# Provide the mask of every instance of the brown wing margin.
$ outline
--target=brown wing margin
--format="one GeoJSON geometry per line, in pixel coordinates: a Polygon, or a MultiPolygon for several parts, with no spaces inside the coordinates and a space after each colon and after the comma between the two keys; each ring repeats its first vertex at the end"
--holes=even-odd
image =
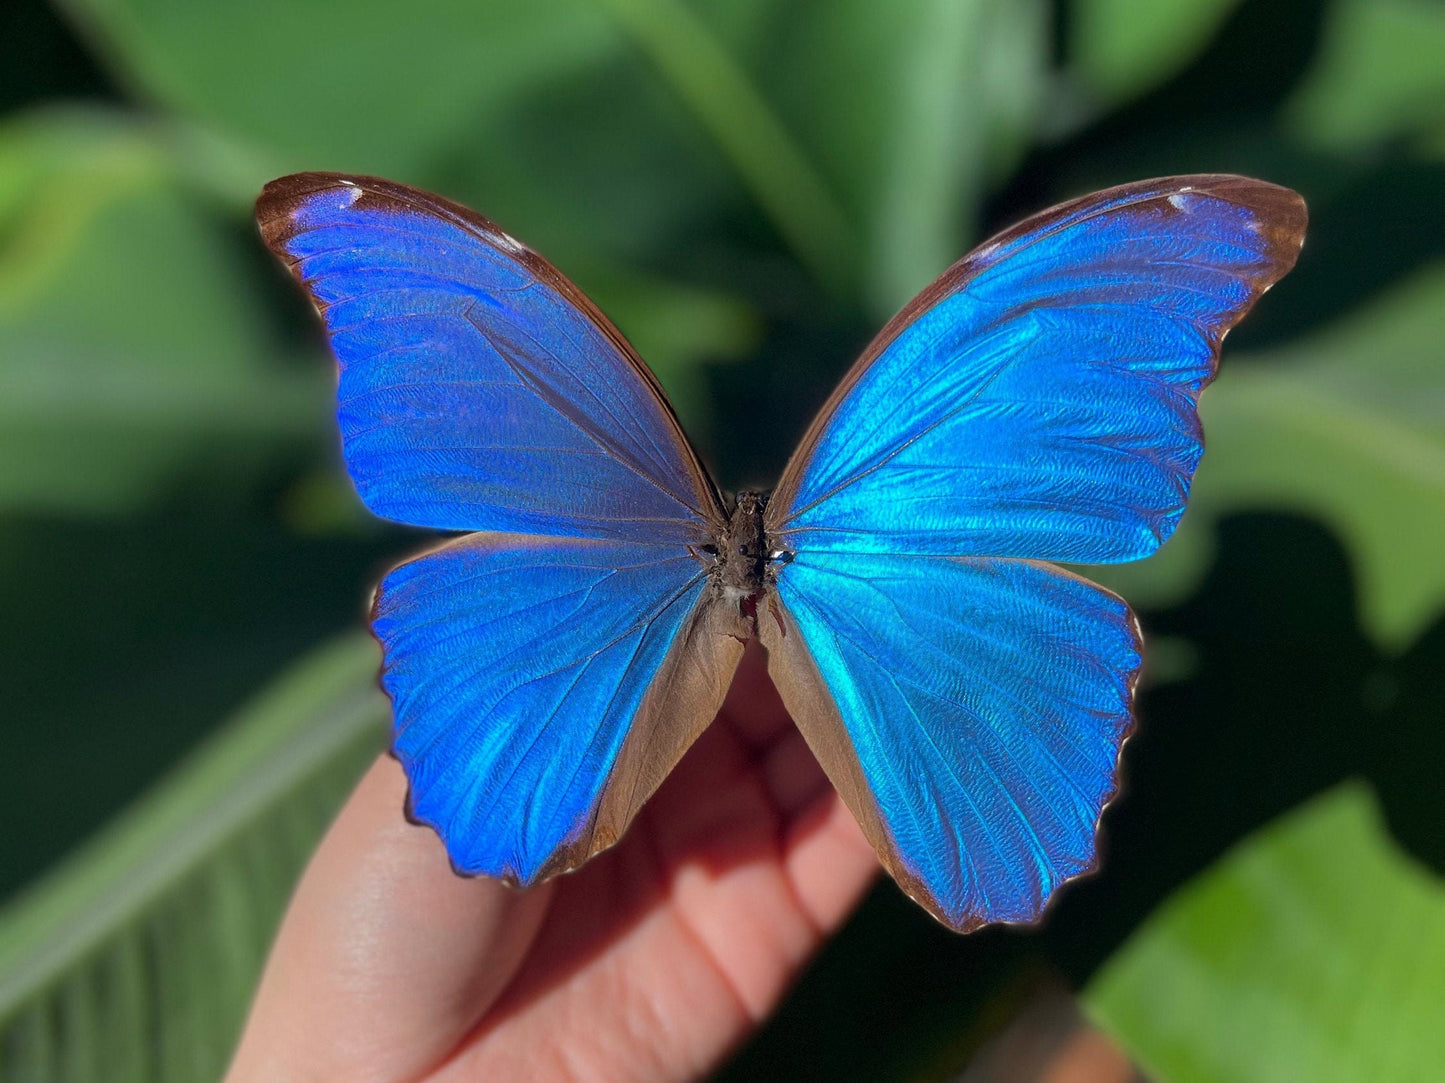
{"type": "MultiPolygon", "coordinates": [[[[669,652],[642,701],[603,790],[594,820],[578,841],[558,852],[555,873],[576,867],[590,857],[616,843],[645,802],[654,793],[686,751],[716,717],[732,681],[750,631],[734,604],[706,590],[688,623],[669,652]]],[[[542,877],[554,875],[551,861],[543,868],[542,877]]]]}
{"type": "Polygon", "coordinates": [[[878,855],[880,861],[902,890],[942,923],[960,932],[970,932],[975,926],[960,928],[951,925],[925,886],[895,859],[896,849],[889,843],[890,833],[875,802],[835,702],[793,618],[776,594],[771,591],[759,608],[767,606],[772,612],[758,621],[759,638],[766,650],[769,675],[792,719],[820,765],[878,855]]]}
{"type": "Polygon", "coordinates": [[[1230,174],[1198,174],[1146,180],[1096,192],[1044,210],[991,237],[947,269],[888,322],[858,358],[817,413],[785,467],[769,503],[767,527],[771,532],[781,529],[793,503],[797,487],[828,422],[865,371],[909,325],[940,300],[966,287],[976,275],[1031,241],[1088,216],[1078,213],[1091,204],[1102,203],[1095,213],[1110,213],[1122,206],[1163,200],[1186,191],[1210,196],[1254,210],[1260,223],[1269,267],[1250,282],[1251,294],[1218,336],[1221,343],[1226,331],[1245,316],[1260,296],[1293,267],[1300,252],[1308,219],[1304,200],[1292,190],[1263,181],[1230,174]]]}
{"type": "MultiPolygon", "coordinates": [[[[256,202],[255,215],[264,244],[290,269],[297,263],[284,248],[294,231],[294,214],[304,200],[320,192],[341,189],[361,192],[352,207],[419,212],[449,221],[518,264],[569,302],[605,336],[651,393],[662,410],[678,453],[686,464],[705,507],[704,512],[714,530],[726,523],[720,492],[686,436],[675,411],[659,381],[625,337],[587,295],[544,258],[479,213],[443,197],[396,182],[370,176],[323,172],[303,172],[282,177],[267,183],[256,202]]],[[[323,312],[326,306],[297,275],[316,309],[323,312]]]]}

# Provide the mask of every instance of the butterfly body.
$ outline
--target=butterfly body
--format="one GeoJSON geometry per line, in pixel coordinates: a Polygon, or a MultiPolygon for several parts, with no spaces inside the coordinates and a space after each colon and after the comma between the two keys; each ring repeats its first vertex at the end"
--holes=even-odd
{"type": "Polygon", "coordinates": [[[739,605],[757,599],[768,586],[775,582],[778,566],[791,556],[778,548],[768,534],[764,522],[767,494],[744,490],[738,494],[724,524],[720,526],[713,543],[703,548],[714,591],[730,603],[739,605]]]}
{"type": "Polygon", "coordinates": [[[1125,602],[1051,562],[1106,563],[1148,556],[1176,527],[1202,447],[1197,398],[1214,373],[1225,332],[1292,266],[1304,235],[1305,207],[1294,192],[1242,177],[1204,175],[1139,182],[1066,203],[1007,230],[951,267],[883,329],[814,420],[771,494],[744,492],[727,508],[652,375],[608,319],[550,264],[473,211],[391,181],[301,173],[270,183],[257,204],[263,237],[311,293],[338,361],[338,419],[348,469],[364,502],[379,515],[461,535],[391,571],[378,589],[372,627],[383,648],[382,682],[394,704],[393,749],[409,775],[411,815],[437,829],[457,870],[526,886],[576,866],[615,840],[719,707],[748,639],[762,641],[771,677],[813,752],[900,886],[952,929],[1037,918],[1059,885],[1095,866],[1098,819],[1117,789],[1119,748],[1131,730],[1142,640],[1125,602]]]}

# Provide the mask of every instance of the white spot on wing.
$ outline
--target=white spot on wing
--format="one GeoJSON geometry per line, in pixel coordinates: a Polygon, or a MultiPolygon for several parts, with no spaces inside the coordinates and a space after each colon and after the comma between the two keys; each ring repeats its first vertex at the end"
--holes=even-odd
{"type": "Polygon", "coordinates": [[[497,247],[514,256],[520,257],[529,251],[526,247],[514,238],[502,231],[496,230],[488,233],[488,238],[497,247]]]}
{"type": "Polygon", "coordinates": [[[1188,212],[1188,202],[1185,196],[1179,192],[1168,195],[1167,200],[1177,211],[1188,212]]]}
{"type": "Polygon", "coordinates": [[[354,182],[348,179],[342,179],[340,182],[345,190],[346,207],[350,207],[360,198],[363,193],[361,187],[354,182]]]}

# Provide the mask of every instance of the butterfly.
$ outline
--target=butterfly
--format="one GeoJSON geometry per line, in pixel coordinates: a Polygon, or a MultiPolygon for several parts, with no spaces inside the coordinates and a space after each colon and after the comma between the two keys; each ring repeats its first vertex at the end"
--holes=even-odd
{"type": "Polygon", "coordinates": [[[748,639],[761,640],[772,680],[814,754],[899,886],[955,930],[1036,919],[1060,884],[1093,868],[1100,814],[1117,789],[1119,751],[1130,730],[1142,648],[1137,622],[1122,599],[1054,564],[1131,562],[1151,554],[1176,528],[1203,445],[1196,402],[1215,372],[1223,336],[1296,261],[1307,221],[1303,200],[1291,190],[1235,175],[1180,176],[1120,186],[1057,206],[997,235],[948,269],[885,326],[818,413],[772,491],[724,499],[682,430],[658,382],[615,326],[551,264],[476,212],[398,182],[305,172],[268,183],[256,206],[262,237],[310,293],[339,366],[337,415],[348,473],[367,508],[383,518],[462,535],[393,569],[379,586],[371,617],[394,710],[393,749],[409,779],[408,814],[436,829],[456,870],[527,886],[573,868],[613,843],[719,708],[748,639]]]}

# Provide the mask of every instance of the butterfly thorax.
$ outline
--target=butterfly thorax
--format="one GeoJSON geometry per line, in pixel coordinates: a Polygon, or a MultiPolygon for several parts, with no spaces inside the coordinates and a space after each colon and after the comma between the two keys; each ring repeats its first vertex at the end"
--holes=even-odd
{"type": "Polygon", "coordinates": [[[763,589],[768,555],[764,525],[764,512],[767,501],[767,494],[746,491],[738,494],[728,522],[718,534],[713,572],[714,582],[742,597],[755,595],[763,589]]]}
{"type": "Polygon", "coordinates": [[[717,533],[714,545],[707,547],[706,552],[712,563],[711,573],[714,589],[722,591],[741,604],[757,597],[776,576],[778,567],[790,559],[792,554],[780,551],[768,536],[764,523],[768,494],[746,491],[738,494],[728,521],[717,533]]]}

